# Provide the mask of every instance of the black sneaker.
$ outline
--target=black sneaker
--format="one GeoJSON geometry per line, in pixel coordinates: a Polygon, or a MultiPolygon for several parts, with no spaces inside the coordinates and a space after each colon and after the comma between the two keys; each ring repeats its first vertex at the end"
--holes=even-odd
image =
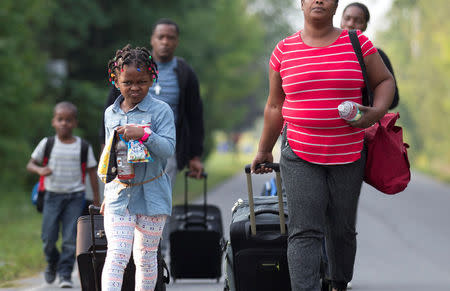
{"type": "Polygon", "coordinates": [[[56,277],[56,265],[54,265],[48,264],[46,268],[44,273],[45,281],[49,284],[53,283],[55,281],[56,277]]]}

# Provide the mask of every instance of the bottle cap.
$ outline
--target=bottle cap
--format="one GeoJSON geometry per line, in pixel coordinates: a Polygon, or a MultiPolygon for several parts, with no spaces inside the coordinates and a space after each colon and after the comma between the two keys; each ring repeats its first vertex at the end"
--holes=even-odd
{"type": "Polygon", "coordinates": [[[338,108],[339,112],[343,114],[347,114],[350,113],[351,109],[351,106],[347,106],[350,104],[346,103],[343,103],[338,106],[338,108]]]}

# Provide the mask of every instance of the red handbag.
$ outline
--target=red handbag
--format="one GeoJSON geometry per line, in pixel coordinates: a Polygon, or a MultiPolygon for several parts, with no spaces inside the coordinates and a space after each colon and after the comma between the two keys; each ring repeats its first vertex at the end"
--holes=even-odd
{"type": "Polygon", "coordinates": [[[404,190],[407,186],[411,178],[410,171],[410,166],[407,154],[407,149],[409,145],[403,142],[402,128],[394,124],[399,117],[399,113],[387,113],[379,122],[365,130],[365,143],[367,147],[367,154],[364,177],[364,181],[374,187],[378,190],[386,194],[395,194],[404,190]]]}
{"type": "MultiPolygon", "coordinates": [[[[409,145],[403,142],[402,128],[395,125],[396,120],[400,117],[399,113],[388,113],[374,125],[365,130],[365,143],[367,147],[367,154],[364,177],[364,181],[378,190],[386,194],[395,194],[404,190],[407,186],[411,177],[410,170],[410,166],[407,154],[407,149],[409,145]]],[[[349,35],[354,49],[361,67],[366,87],[368,102],[370,106],[373,106],[373,94],[370,88],[365,65],[361,51],[359,40],[355,31],[349,31],[349,35]]]]}

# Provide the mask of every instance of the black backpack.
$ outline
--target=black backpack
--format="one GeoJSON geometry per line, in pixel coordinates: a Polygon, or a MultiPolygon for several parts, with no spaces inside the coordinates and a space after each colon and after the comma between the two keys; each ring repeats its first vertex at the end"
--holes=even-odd
{"type": "MultiPolygon", "coordinates": [[[[46,176],[40,176],[37,189],[37,193],[36,206],[38,212],[42,213],[43,209],[45,189],[45,185],[44,181],[46,176]]],[[[86,168],[89,143],[83,139],[81,139],[81,145],[80,158],[82,174],[82,182],[85,183],[86,168]]],[[[45,146],[43,159],[42,166],[47,166],[51,152],[54,145],[55,140],[55,136],[47,137],[47,141],[45,146]]]]}

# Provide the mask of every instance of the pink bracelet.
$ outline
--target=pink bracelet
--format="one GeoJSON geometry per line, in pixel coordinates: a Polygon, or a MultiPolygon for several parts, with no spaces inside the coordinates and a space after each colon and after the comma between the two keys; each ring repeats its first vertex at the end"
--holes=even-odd
{"type": "Polygon", "coordinates": [[[141,142],[145,142],[147,141],[149,136],[150,136],[152,132],[150,128],[149,127],[145,127],[144,130],[144,134],[139,141],[141,142]]]}

